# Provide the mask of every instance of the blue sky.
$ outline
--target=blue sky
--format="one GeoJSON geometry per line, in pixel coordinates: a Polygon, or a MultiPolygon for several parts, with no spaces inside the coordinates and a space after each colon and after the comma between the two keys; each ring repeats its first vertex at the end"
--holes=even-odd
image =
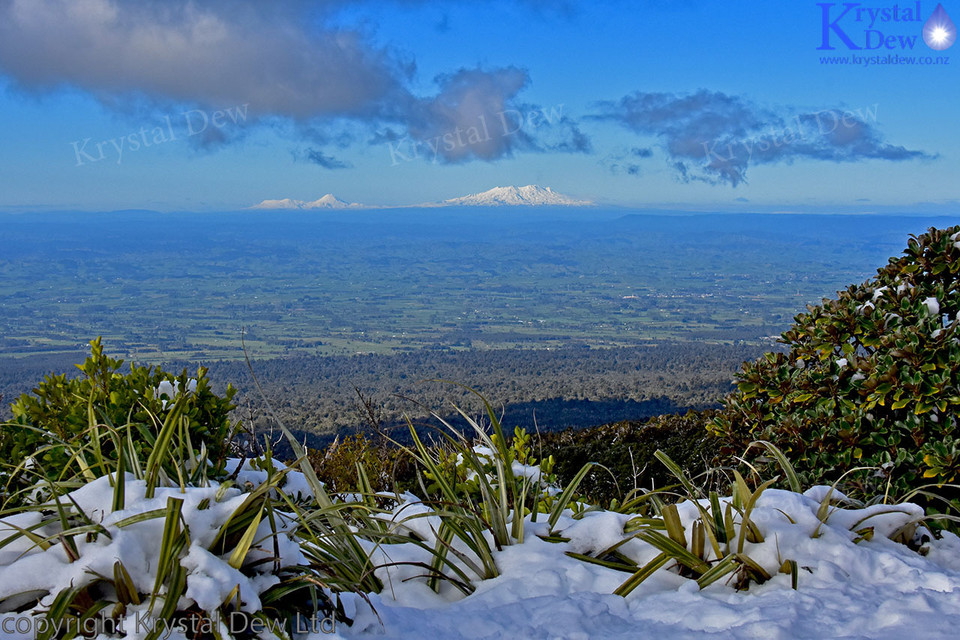
{"type": "MultiPolygon", "coordinates": [[[[954,211],[960,199],[960,126],[955,115],[960,96],[960,45],[936,51],[920,35],[937,2],[858,2],[850,12],[838,3],[807,1],[494,2],[200,1],[133,2],[118,0],[0,0],[0,210],[89,209],[225,210],[246,207],[268,198],[314,199],[330,191],[345,200],[384,205],[434,201],[509,184],[540,184],[571,195],[615,206],[730,211],[954,211]]],[[[960,2],[946,2],[942,7],[960,20],[960,2]]]]}

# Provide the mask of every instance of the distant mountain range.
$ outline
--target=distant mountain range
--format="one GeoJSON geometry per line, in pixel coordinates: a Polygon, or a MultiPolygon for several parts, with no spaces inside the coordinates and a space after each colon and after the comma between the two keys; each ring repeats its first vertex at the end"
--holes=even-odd
{"type": "Polygon", "coordinates": [[[348,203],[339,199],[332,194],[327,194],[316,200],[312,201],[293,200],[288,198],[276,200],[264,200],[258,204],[249,208],[254,209],[264,209],[275,210],[279,209],[296,210],[327,209],[352,209],[365,208],[365,206],[357,203],[348,203]]]}
{"type": "MultiPolygon", "coordinates": [[[[428,207],[468,206],[474,207],[497,206],[592,206],[592,201],[578,200],[556,192],[550,188],[536,185],[498,187],[479,193],[415,206],[428,207]]],[[[372,207],[357,203],[348,203],[337,198],[332,194],[327,194],[314,201],[306,201],[290,199],[266,200],[250,208],[261,210],[304,210],[327,209],[359,209],[372,207]]]]}

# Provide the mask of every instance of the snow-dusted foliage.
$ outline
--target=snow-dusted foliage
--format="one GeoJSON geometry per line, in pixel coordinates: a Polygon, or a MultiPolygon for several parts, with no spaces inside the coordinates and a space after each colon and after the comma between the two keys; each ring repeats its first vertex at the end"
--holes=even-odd
{"type": "MultiPolygon", "coordinates": [[[[160,487],[148,499],[145,481],[126,475],[122,505],[116,502],[118,484],[105,475],[60,497],[62,516],[52,504],[0,516],[0,626],[4,638],[31,638],[54,629],[96,630],[100,638],[229,638],[283,638],[293,631],[301,638],[531,638],[754,637],[950,637],[960,620],[960,539],[948,532],[937,536],[926,527],[923,508],[910,504],[861,506],[830,487],[814,487],[804,492],[738,487],[731,496],[692,498],[673,505],[659,501],[666,495],[646,494],[619,513],[573,502],[554,517],[509,513],[507,523],[520,516],[526,535],[498,548],[492,530],[482,529],[497,575],[485,576],[474,546],[457,536],[446,536],[450,506],[415,496],[356,492],[330,502],[339,514],[354,514],[318,534],[323,513],[307,475],[269,460],[230,462],[233,481],[192,487],[160,487]],[[347,588],[346,572],[333,573],[332,536],[357,543],[373,581],[347,588]]],[[[498,451],[487,449],[479,452],[488,464],[498,451]]],[[[516,469],[531,477],[536,468],[526,466],[516,469]]]]}
{"type": "Polygon", "coordinates": [[[960,285],[960,226],[944,230],[930,229],[928,233],[912,238],[903,256],[891,258],[872,280],[838,293],[837,298],[809,308],[781,338],[789,349],[786,353],[772,353],[742,368],[737,392],[728,397],[715,429],[729,441],[731,453],[741,455],[750,440],[773,441],[788,455],[802,478],[809,482],[832,482],[857,467],[867,467],[846,477],[848,489],[869,494],[891,490],[900,495],[924,485],[954,483],[960,474],[960,442],[955,415],[960,404],[960,285]]]}

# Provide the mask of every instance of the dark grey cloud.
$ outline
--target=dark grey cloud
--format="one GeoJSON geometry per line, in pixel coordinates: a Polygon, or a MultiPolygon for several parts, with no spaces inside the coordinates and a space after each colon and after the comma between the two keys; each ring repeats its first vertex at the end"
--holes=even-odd
{"type": "MultiPolygon", "coordinates": [[[[512,67],[496,69],[459,69],[438,78],[435,95],[414,95],[409,88],[416,71],[415,62],[386,47],[376,46],[362,30],[337,26],[331,16],[348,1],[259,2],[250,0],[0,0],[0,72],[10,77],[19,88],[37,93],[71,86],[88,92],[117,113],[147,104],[155,111],[184,106],[207,110],[247,106],[246,127],[261,125],[277,118],[288,121],[312,144],[317,163],[329,167],[340,163],[317,137],[334,138],[341,123],[361,123],[370,130],[393,130],[418,142],[440,138],[443,142],[434,155],[438,161],[453,163],[476,159],[495,160],[519,150],[577,151],[589,148],[589,141],[571,120],[537,132],[528,127],[501,136],[518,106],[517,96],[530,82],[525,71],[512,67]],[[491,134],[483,139],[463,135],[479,119],[487,119],[491,134]],[[454,145],[446,144],[448,135],[458,139],[454,145]]],[[[239,134],[211,129],[191,142],[208,149],[232,142],[239,134]]],[[[529,0],[535,11],[541,2],[529,0]]]]}
{"type": "MultiPolygon", "coordinates": [[[[543,151],[554,151],[589,154],[593,152],[593,146],[590,138],[580,128],[576,120],[567,116],[562,116],[555,122],[548,123],[545,127],[541,125],[538,132],[538,144],[543,151]]],[[[529,116],[533,111],[527,110],[529,124],[529,116]]],[[[549,111],[543,110],[544,114],[549,111]]]]}
{"type": "Polygon", "coordinates": [[[642,174],[642,169],[640,163],[641,160],[645,160],[653,156],[653,149],[645,147],[635,147],[628,149],[619,149],[612,152],[605,157],[600,163],[615,174],[625,173],[629,175],[638,176],[642,174]]]}
{"type": "Polygon", "coordinates": [[[325,153],[321,150],[317,149],[308,149],[305,154],[305,159],[326,169],[338,169],[347,168],[351,166],[350,164],[345,162],[325,153]]]}
{"type": "Polygon", "coordinates": [[[692,94],[652,93],[638,92],[614,101],[598,103],[598,112],[590,118],[615,122],[639,135],[658,138],[670,164],[682,182],[697,181],[735,186],[745,181],[749,166],[791,162],[802,159],[838,162],[854,162],[871,159],[894,161],[933,158],[931,154],[886,142],[876,126],[878,105],[868,105],[858,108],[830,108],[817,111],[795,111],[782,106],[768,107],[758,105],[742,97],[704,90],[692,94]]]}
{"type": "Polygon", "coordinates": [[[516,151],[586,153],[591,151],[590,139],[580,130],[575,120],[565,114],[563,104],[546,107],[519,102],[517,96],[530,82],[525,70],[515,67],[487,70],[478,68],[464,69],[434,78],[439,90],[434,97],[412,99],[405,105],[404,128],[388,126],[376,131],[371,142],[387,146],[393,165],[403,161],[424,160],[435,163],[454,164],[474,160],[490,161],[512,156],[516,151]]]}
{"type": "Polygon", "coordinates": [[[407,129],[412,140],[435,141],[434,150],[437,156],[448,162],[461,162],[472,158],[489,160],[512,154],[513,150],[532,146],[532,141],[528,133],[519,127],[510,101],[530,82],[527,73],[516,66],[493,71],[485,71],[478,69],[464,69],[435,79],[440,92],[432,98],[416,101],[411,110],[411,116],[407,129]]]}

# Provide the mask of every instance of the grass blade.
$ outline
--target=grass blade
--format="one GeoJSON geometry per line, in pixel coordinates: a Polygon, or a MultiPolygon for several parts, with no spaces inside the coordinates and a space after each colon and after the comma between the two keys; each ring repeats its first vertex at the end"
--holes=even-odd
{"type": "Polygon", "coordinates": [[[750,446],[758,445],[765,447],[770,454],[775,458],[783,471],[790,490],[796,493],[803,493],[801,484],[792,464],[779,448],[771,442],[761,440],[752,442],[750,446]]]}
{"type": "Polygon", "coordinates": [[[173,438],[176,432],[186,400],[186,395],[181,395],[168,414],[159,432],[146,464],[146,498],[153,498],[159,480],[163,462],[168,457],[173,438]]]}
{"type": "Polygon", "coordinates": [[[666,504],[661,511],[661,514],[668,536],[679,545],[686,548],[687,542],[685,534],[685,530],[680,518],[677,506],[676,504],[666,504]]]}
{"type": "Polygon", "coordinates": [[[562,514],[574,497],[576,489],[593,466],[597,466],[597,463],[587,461],[566,487],[558,499],[553,506],[548,522],[551,532],[562,514]]]}
{"type": "Polygon", "coordinates": [[[257,532],[264,512],[264,505],[261,504],[237,545],[232,552],[228,562],[230,566],[236,569],[241,569],[247,554],[255,541],[257,532]]]}
{"type": "Polygon", "coordinates": [[[735,555],[728,555],[701,575],[697,580],[698,585],[701,590],[737,569],[738,566],[735,555]]]}
{"type": "Polygon", "coordinates": [[[153,609],[157,596],[169,575],[179,566],[178,553],[183,546],[181,529],[180,524],[183,500],[179,498],[168,497],[165,513],[164,529],[161,541],[156,579],[151,597],[149,610],[153,609]]]}
{"type": "Polygon", "coordinates": [[[662,552],[636,572],[615,590],[613,594],[625,597],[657,570],[664,566],[671,558],[667,553],[662,552]]]}
{"type": "Polygon", "coordinates": [[[704,573],[709,569],[709,565],[701,558],[698,557],[672,539],[654,530],[642,530],[636,536],[667,554],[671,558],[683,565],[700,574],[704,573]]]}

